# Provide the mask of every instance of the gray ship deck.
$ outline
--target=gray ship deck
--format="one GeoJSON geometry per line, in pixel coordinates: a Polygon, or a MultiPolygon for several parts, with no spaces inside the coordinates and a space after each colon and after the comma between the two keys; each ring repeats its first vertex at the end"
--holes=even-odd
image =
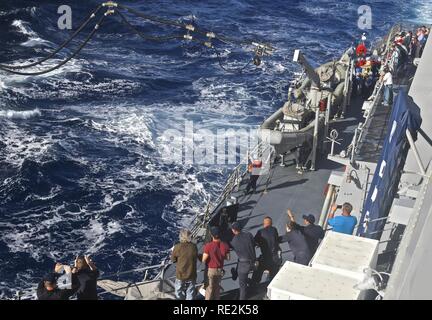
{"type": "MultiPolygon", "coordinates": [[[[301,214],[313,214],[318,222],[325,196],[324,189],[332,170],[343,170],[343,166],[326,159],[326,154],[318,156],[317,171],[298,173],[293,160],[285,156],[285,166],[280,166],[280,162],[272,165],[269,175],[259,177],[257,193],[244,196],[244,192],[247,182],[247,178],[243,180],[238,191],[232,195],[238,197],[239,205],[238,220],[246,231],[250,232],[254,235],[262,226],[263,217],[270,216],[273,220],[273,225],[277,228],[280,235],[285,234],[285,226],[288,220],[286,212],[288,207],[292,210],[297,221],[302,221],[301,214]]],[[[346,148],[351,141],[355,128],[362,119],[361,108],[362,101],[353,98],[351,107],[348,111],[346,118],[331,123],[330,129],[336,129],[339,133],[339,138],[343,139],[343,144],[335,149],[336,153],[346,148]]],[[[238,281],[232,281],[230,269],[235,267],[237,262],[237,256],[232,252],[230,261],[226,261],[224,268],[226,272],[221,284],[222,288],[221,299],[232,299],[237,297],[238,281]]],[[[262,283],[255,292],[251,293],[251,299],[263,298],[265,294],[266,283],[262,283]]],[[[285,243],[281,245],[283,260],[291,260],[289,245],[285,243]]],[[[175,270],[175,265],[170,265],[166,270],[164,278],[174,280],[175,270]]],[[[199,272],[197,283],[203,282],[204,265],[200,264],[198,268],[199,272]]],[[[198,243],[199,250],[202,250],[203,243],[198,243]]],[[[263,281],[267,278],[264,273],[263,281]]],[[[258,248],[257,255],[261,254],[258,248]]]]}
{"type": "MultiPolygon", "coordinates": [[[[388,121],[390,117],[392,108],[379,104],[372,115],[370,121],[364,126],[365,134],[363,138],[357,154],[356,155],[356,160],[360,161],[376,163],[378,162],[382,151],[385,136],[387,131],[388,121]]],[[[403,89],[406,90],[410,85],[417,68],[412,65],[407,65],[407,66],[403,73],[401,71],[401,76],[395,77],[394,88],[394,96],[396,96],[399,90],[403,89]]]]}
{"type": "MultiPolygon", "coordinates": [[[[241,223],[243,230],[250,232],[254,235],[262,226],[264,216],[270,216],[280,235],[285,234],[285,226],[288,220],[286,212],[288,207],[292,210],[297,221],[301,222],[302,214],[313,214],[318,222],[320,216],[325,196],[324,191],[332,171],[343,170],[345,166],[327,159],[328,151],[317,155],[316,171],[306,172],[299,174],[296,168],[293,156],[285,156],[285,165],[281,166],[277,160],[272,166],[268,175],[264,175],[259,178],[257,192],[253,194],[243,195],[249,178],[244,178],[237,192],[231,194],[238,199],[239,207],[237,221],[241,223]]],[[[385,107],[379,104],[371,113],[371,120],[364,128],[364,132],[356,159],[360,161],[377,162],[381,152],[392,107],[385,107]]],[[[353,138],[354,132],[360,122],[363,122],[362,109],[363,99],[357,98],[351,100],[351,106],[347,108],[346,118],[330,122],[329,130],[336,129],[343,144],[335,146],[335,153],[346,150],[353,138]]],[[[224,268],[226,272],[221,284],[222,288],[221,299],[238,299],[238,281],[233,281],[230,270],[237,266],[237,255],[232,251],[230,260],[225,262],[224,268]]],[[[163,276],[163,292],[168,293],[174,293],[175,267],[173,263],[166,267],[163,276]]],[[[261,284],[249,293],[249,299],[264,299],[268,283],[264,274],[261,284]]],[[[409,68],[402,78],[395,78],[396,92],[399,88],[408,86],[416,68],[409,68]]],[[[283,260],[293,260],[288,243],[282,243],[281,247],[283,260]]],[[[198,274],[197,283],[201,284],[204,280],[204,266],[201,262],[198,267],[198,274]]],[[[224,201],[216,207],[212,214],[218,212],[225,205],[224,201]]],[[[200,253],[204,244],[202,240],[197,243],[200,253]]],[[[259,248],[256,255],[260,254],[259,248]]],[[[330,144],[326,145],[330,150],[330,144]]]]}

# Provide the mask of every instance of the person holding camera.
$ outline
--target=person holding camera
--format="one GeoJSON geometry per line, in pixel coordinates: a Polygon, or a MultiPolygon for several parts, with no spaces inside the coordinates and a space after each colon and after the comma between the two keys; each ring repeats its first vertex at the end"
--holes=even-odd
{"type": "Polygon", "coordinates": [[[76,288],[73,287],[69,289],[60,289],[57,284],[57,281],[60,276],[60,272],[64,269],[65,273],[71,275],[72,271],[70,266],[64,266],[58,262],[54,269],[54,273],[49,273],[44,276],[42,280],[38,285],[36,293],[38,300],[68,300],[71,296],[75,294],[76,288]]]}
{"type": "Polygon", "coordinates": [[[332,210],[328,217],[328,223],[332,228],[333,231],[346,234],[352,235],[355,227],[357,224],[357,218],[351,214],[353,208],[350,203],[344,203],[341,207],[342,211],[342,215],[338,216],[334,216],[337,209],[340,207],[335,204],[332,206],[332,210]]]}
{"type": "Polygon", "coordinates": [[[72,283],[74,283],[78,286],[77,291],[77,300],[98,300],[97,289],[97,279],[100,275],[99,271],[94,263],[91,258],[87,255],[83,256],[78,256],[75,260],[74,266],[72,270],[72,283]]]}

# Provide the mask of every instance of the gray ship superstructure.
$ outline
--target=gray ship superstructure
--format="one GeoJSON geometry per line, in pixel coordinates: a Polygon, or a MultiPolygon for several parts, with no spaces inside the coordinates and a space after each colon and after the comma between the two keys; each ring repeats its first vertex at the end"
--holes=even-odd
{"type": "MultiPolygon", "coordinates": [[[[341,235],[329,230],[308,266],[294,264],[288,243],[281,244],[283,265],[271,283],[265,279],[250,294],[250,299],[367,299],[432,298],[429,288],[431,280],[424,277],[431,265],[432,259],[428,245],[432,232],[431,198],[432,189],[430,184],[432,169],[429,164],[432,158],[431,139],[428,135],[432,132],[428,101],[432,101],[432,44],[428,40],[422,57],[409,64],[394,77],[395,101],[399,92],[406,91],[420,110],[423,121],[416,141],[407,133],[404,142],[409,147],[408,154],[403,156],[404,168],[400,181],[393,181],[394,192],[387,195],[387,206],[380,211],[381,218],[370,219],[365,210],[370,197],[374,177],[381,172],[377,167],[382,161],[383,147],[390,135],[392,108],[382,104],[383,88],[379,81],[369,98],[353,97],[354,62],[349,54],[345,53],[340,60],[327,63],[314,71],[300,52],[296,52],[295,60],[303,67],[304,73],[290,88],[288,101],[259,128],[260,142],[247,156],[265,155],[263,165],[269,169],[259,177],[257,193],[245,194],[245,188],[248,181],[247,163],[241,163],[232,172],[221,195],[207,206],[203,213],[196,216],[192,224],[192,233],[200,251],[209,237],[209,227],[218,224],[221,209],[228,208],[235,211],[236,219],[244,229],[254,234],[261,228],[263,218],[269,215],[280,234],[284,234],[287,221],[286,209],[291,208],[297,220],[304,214],[313,214],[320,225],[328,229],[327,222],[331,204],[351,203],[359,223],[353,235],[341,235]],[[374,225],[383,226],[373,232],[370,228],[374,225]],[[333,120],[333,116],[340,114],[344,117],[333,120]]],[[[113,294],[129,299],[174,299],[175,265],[170,263],[168,258],[159,265],[129,272],[144,272],[144,280],[136,284],[105,279],[99,281],[99,285],[106,290],[103,294],[113,294]]],[[[232,280],[229,270],[237,265],[237,258],[234,252],[225,265],[226,273],[222,280],[222,298],[229,299],[236,298],[238,282],[232,280]]],[[[381,58],[385,61],[392,39],[401,27],[394,27],[379,47],[381,58]]],[[[198,264],[197,290],[204,282],[204,264],[198,264]]]]}

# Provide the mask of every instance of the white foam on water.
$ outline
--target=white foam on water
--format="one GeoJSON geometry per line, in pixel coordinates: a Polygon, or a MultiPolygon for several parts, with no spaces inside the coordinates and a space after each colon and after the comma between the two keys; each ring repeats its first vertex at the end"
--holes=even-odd
{"type": "MultiPolygon", "coordinates": [[[[14,227],[12,232],[6,232],[0,237],[7,245],[11,252],[26,252],[37,261],[47,254],[46,248],[40,245],[42,243],[49,243],[50,239],[50,233],[46,231],[53,225],[62,221],[61,217],[57,215],[54,215],[49,218],[46,218],[42,221],[36,224],[24,223],[14,227]]],[[[25,219],[28,219],[27,214],[25,219]]]]}
{"type": "Polygon", "coordinates": [[[37,107],[36,109],[30,110],[21,111],[17,110],[0,110],[0,117],[11,119],[27,119],[39,116],[41,116],[41,112],[37,107]]]}
{"type": "Polygon", "coordinates": [[[3,161],[8,164],[17,167],[21,167],[22,163],[27,159],[32,159],[39,162],[47,154],[48,154],[51,147],[55,142],[51,135],[38,136],[30,131],[20,126],[18,122],[7,121],[9,122],[3,124],[3,129],[0,133],[0,138],[5,146],[0,154],[0,161],[3,161]]]}
{"type": "Polygon", "coordinates": [[[432,24],[432,3],[429,1],[417,1],[418,5],[411,7],[415,8],[416,16],[415,22],[423,24],[432,24]]]}
{"type": "Polygon", "coordinates": [[[20,45],[22,45],[28,47],[32,47],[40,45],[51,45],[52,43],[39,37],[39,35],[31,29],[29,23],[21,20],[15,20],[12,22],[12,26],[16,27],[20,33],[21,33],[29,37],[29,39],[20,45]]]}
{"type": "Polygon", "coordinates": [[[28,36],[35,37],[38,35],[29,27],[29,23],[21,20],[15,20],[12,22],[12,26],[16,27],[20,33],[21,33],[28,36]]]}
{"type": "Polygon", "coordinates": [[[98,252],[105,245],[104,242],[107,237],[122,230],[121,226],[120,226],[119,222],[115,221],[110,221],[105,225],[100,221],[96,219],[92,219],[89,224],[88,229],[84,231],[84,235],[87,239],[87,243],[89,246],[86,252],[92,254],[98,252]]]}
{"type": "MultiPolygon", "coordinates": [[[[85,63],[85,60],[73,59],[68,63],[59,68],[48,73],[36,76],[24,75],[14,75],[0,70],[0,80],[3,84],[4,89],[12,90],[15,96],[18,94],[27,98],[38,99],[36,98],[45,99],[56,97],[61,97],[61,93],[65,91],[61,89],[63,83],[67,83],[67,79],[64,79],[65,74],[73,72],[76,73],[80,73],[85,63]],[[42,89],[40,84],[51,86],[51,89],[42,89]]],[[[50,59],[49,62],[25,70],[26,72],[31,73],[47,70],[62,61],[61,59],[50,59]]],[[[16,61],[11,65],[20,65],[29,62],[27,61],[22,60],[16,61]]],[[[80,86],[75,85],[75,91],[81,90],[80,86]]]]}
{"type": "Polygon", "coordinates": [[[87,117],[91,117],[90,126],[96,130],[108,133],[113,142],[120,143],[127,143],[134,142],[141,145],[146,145],[149,147],[154,148],[153,138],[150,128],[153,123],[152,116],[148,114],[144,108],[138,106],[122,105],[94,105],[88,110],[81,110],[87,117]]]}

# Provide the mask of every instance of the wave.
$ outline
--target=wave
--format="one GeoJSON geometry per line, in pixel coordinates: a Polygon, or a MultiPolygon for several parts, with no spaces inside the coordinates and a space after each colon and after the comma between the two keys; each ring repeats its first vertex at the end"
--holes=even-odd
{"type": "Polygon", "coordinates": [[[30,37],[38,37],[38,35],[29,27],[29,23],[21,20],[15,20],[12,22],[12,26],[16,27],[20,33],[21,33],[30,37]]]}
{"type": "Polygon", "coordinates": [[[21,111],[13,110],[0,110],[0,118],[17,119],[27,119],[39,116],[41,116],[41,112],[37,107],[36,109],[30,110],[21,111]]]}
{"type": "Polygon", "coordinates": [[[22,20],[16,20],[12,21],[12,26],[16,27],[18,30],[18,32],[24,35],[28,36],[29,39],[21,44],[23,46],[30,47],[34,47],[39,45],[52,46],[52,43],[48,41],[43,39],[34,31],[30,28],[30,24],[29,23],[22,20]]]}
{"type": "MultiPolygon", "coordinates": [[[[200,26],[237,38],[251,38],[272,43],[277,49],[271,57],[265,57],[257,73],[253,67],[242,75],[228,74],[219,68],[216,53],[197,50],[193,44],[186,46],[174,41],[168,44],[148,44],[126,29],[119,37],[120,24],[110,29],[102,28],[78,57],[58,70],[39,77],[15,76],[0,72],[0,134],[0,163],[3,167],[0,173],[0,299],[10,297],[8,288],[21,289],[30,295],[32,289],[24,290],[35,283],[53,261],[70,259],[76,254],[86,252],[93,254],[101,270],[107,272],[130,269],[155,263],[176,238],[179,226],[188,226],[195,213],[202,212],[210,197],[214,198],[222,187],[229,168],[215,165],[167,164],[161,160],[160,146],[166,144],[161,133],[170,128],[183,132],[185,120],[194,121],[194,131],[203,128],[215,133],[218,128],[247,129],[257,124],[285,99],[290,74],[299,68],[291,61],[294,47],[303,50],[312,62],[323,62],[340,54],[341,47],[350,44],[350,33],[355,32],[356,6],[332,0],[296,1],[276,1],[273,6],[242,0],[235,0],[227,7],[204,4],[197,10],[196,5],[186,1],[178,4],[172,11],[197,12],[196,16],[180,16],[179,21],[198,20],[200,26]],[[37,106],[43,110],[43,121],[9,121],[42,116],[38,109],[25,111],[25,106],[37,106]],[[7,271],[6,265],[14,270],[12,277],[7,271]]],[[[35,8],[30,12],[6,11],[2,6],[0,16],[13,33],[1,36],[18,48],[2,55],[15,64],[25,64],[24,57],[30,55],[35,59],[44,55],[44,45],[65,38],[67,33],[52,36],[57,13],[39,2],[40,14],[35,18],[35,8]],[[44,27],[40,21],[47,17],[44,27]]],[[[229,46],[219,47],[223,65],[229,68],[241,67],[254,53],[244,54],[229,46]]],[[[377,19],[392,21],[399,19],[388,16],[401,6],[396,2],[386,12],[377,12],[377,19]]],[[[47,69],[61,61],[59,56],[31,70],[47,69]]],[[[168,32],[168,28],[161,29],[148,26],[149,33],[168,32]]],[[[431,8],[416,1],[426,14],[431,8]]],[[[160,7],[149,5],[150,12],[160,12],[160,7]]],[[[89,10],[82,8],[79,15],[89,10]]]]}
{"type": "Polygon", "coordinates": [[[35,16],[37,11],[37,7],[29,7],[25,8],[19,8],[8,11],[1,11],[0,9],[0,17],[5,16],[13,15],[17,15],[24,11],[30,13],[30,15],[34,17],[35,16]]]}

